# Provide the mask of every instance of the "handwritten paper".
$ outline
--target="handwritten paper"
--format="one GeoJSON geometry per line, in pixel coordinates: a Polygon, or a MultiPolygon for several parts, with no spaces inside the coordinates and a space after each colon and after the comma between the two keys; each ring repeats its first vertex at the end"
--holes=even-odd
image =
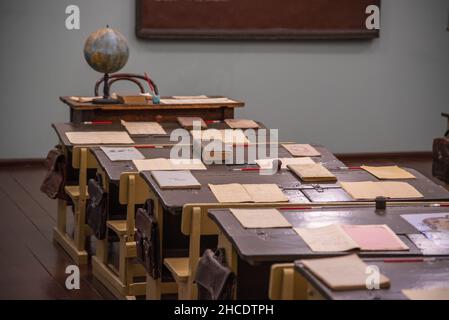
{"type": "Polygon", "coordinates": [[[399,182],[381,181],[379,182],[365,181],[363,182],[341,182],[341,185],[346,192],[354,199],[359,200],[374,200],[375,198],[380,196],[388,198],[397,199],[421,198],[424,196],[419,192],[412,186],[405,182],[399,182]]]}
{"type": "Polygon", "coordinates": [[[244,228],[288,228],[293,227],[282,214],[276,209],[230,209],[231,212],[244,228]]]}
{"type": "MultiPolygon", "coordinates": [[[[355,254],[352,254],[341,257],[336,257],[319,259],[301,260],[300,262],[313,274],[331,289],[336,291],[357,290],[367,290],[366,282],[367,276],[366,270],[368,266],[355,254]]],[[[390,287],[390,280],[383,275],[380,275],[380,280],[379,287],[383,289],[390,287]]]]}
{"type": "Polygon", "coordinates": [[[161,135],[166,134],[166,132],[159,123],[155,122],[129,122],[122,120],[121,119],[121,123],[126,129],[130,135],[161,135]]]}
{"type": "Polygon", "coordinates": [[[376,167],[370,166],[361,166],[362,169],[370,173],[376,177],[381,180],[396,179],[415,179],[415,176],[410,173],[404,169],[397,166],[380,166],[376,167]]]}
{"type": "Polygon", "coordinates": [[[126,132],[120,131],[98,131],[96,132],[66,132],[66,135],[70,143],[76,145],[101,144],[133,144],[134,142],[129,136],[126,132]]]}
{"type": "Polygon", "coordinates": [[[136,149],[137,148],[132,147],[101,147],[101,149],[111,161],[122,161],[141,160],[146,158],[136,149]]]}
{"type": "Polygon", "coordinates": [[[348,236],[340,226],[336,224],[332,224],[324,227],[314,228],[295,228],[294,230],[297,232],[310,248],[313,252],[339,252],[352,250],[360,248],[359,246],[352,238],[348,236]]]}
{"type": "Polygon", "coordinates": [[[297,157],[310,157],[321,156],[321,153],[317,151],[314,147],[309,144],[282,144],[283,147],[288,151],[289,151],[292,156],[297,157]]]}

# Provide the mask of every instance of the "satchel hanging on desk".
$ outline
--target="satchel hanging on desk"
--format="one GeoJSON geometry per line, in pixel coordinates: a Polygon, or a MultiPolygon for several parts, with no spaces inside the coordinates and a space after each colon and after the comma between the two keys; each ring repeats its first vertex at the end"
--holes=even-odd
{"type": "Polygon", "coordinates": [[[49,198],[53,199],[57,199],[68,200],[68,197],[65,192],[64,189],[66,181],[66,158],[61,146],[57,145],[51,150],[49,152],[45,161],[45,166],[48,171],[40,188],[41,191],[46,194],[49,198]]]}
{"type": "Polygon", "coordinates": [[[219,248],[215,253],[211,250],[207,249],[199,261],[196,273],[195,279],[198,289],[198,300],[229,300],[233,298],[233,293],[235,286],[235,275],[227,265],[225,259],[225,251],[223,248],[219,248]]]}
{"type": "Polygon", "coordinates": [[[446,137],[442,138],[438,138],[434,139],[433,144],[433,154],[432,175],[445,182],[449,182],[449,139],[446,137]]]}
{"type": "Polygon", "coordinates": [[[136,213],[136,236],[137,256],[139,260],[153,279],[158,279],[161,275],[161,262],[159,236],[159,229],[157,221],[154,215],[153,204],[153,200],[147,200],[144,208],[139,208],[136,213]]]}
{"type": "Polygon", "coordinates": [[[89,179],[88,184],[88,191],[89,197],[86,214],[87,216],[87,223],[91,228],[96,238],[100,240],[104,239],[106,234],[107,208],[107,194],[104,190],[102,183],[101,175],[97,175],[95,179],[89,179]]]}

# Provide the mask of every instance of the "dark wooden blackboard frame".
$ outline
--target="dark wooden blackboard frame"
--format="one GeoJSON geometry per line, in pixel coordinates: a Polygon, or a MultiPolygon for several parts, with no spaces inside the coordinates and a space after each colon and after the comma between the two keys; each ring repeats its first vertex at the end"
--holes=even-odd
{"type": "MultiPolygon", "coordinates": [[[[328,29],[266,29],[204,29],[200,30],[196,29],[182,29],[172,28],[168,29],[158,28],[145,28],[145,21],[152,18],[150,16],[146,16],[144,10],[142,10],[145,0],[136,0],[136,37],[143,39],[168,40],[333,40],[356,39],[370,39],[379,37],[379,30],[357,29],[344,29],[340,28],[328,29]]],[[[380,6],[381,0],[372,0],[373,4],[380,6]]],[[[321,19],[318,15],[315,19],[321,19]]],[[[314,1],[312,0],[303,0],[306,1],[314,1]]]]}

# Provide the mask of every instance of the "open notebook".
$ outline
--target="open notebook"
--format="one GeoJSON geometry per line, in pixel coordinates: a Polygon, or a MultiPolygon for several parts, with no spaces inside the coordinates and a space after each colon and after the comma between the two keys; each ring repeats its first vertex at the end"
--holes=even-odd
{"type": "Polygon", "coordinates": [[[218,185],[209,184],[209,187],[219,203],[225,203],[262,202],[288,202],[288,198],[284,194],[280,188],[275,184],[244,184],[233,183],[218,185]]]}
{"type": "Polygon", "coordinates": [[[369,251],[404,251],[409,250],[408,246],[386,225],[344,225],[332,224],[324,227],[314,228],[295,228],[295,230],[303,239],[313,252],[338,252],[354,250],[369,251]]]}
{"type": "MultiPolygon", "coordinates": [[[[367,288],[368,265],[363,262],[356,254],[352,254],[341,257],[337,257],[318,259],[303,260],[299,261],[304,265],[304,267],[331,289],[337,291],[362,290],[367,288]]],[[[390,288],[390,280],[383,275],[380,275],[380,279],[379,288],[390,288]]]]}
{"type": "Polygon", "coordinates": [[[423,198],[423,195],[419,192],[412,186],[406,182],[388,181],[381,181],[377,182],[367,181],[361,182],[341,182],[341,185],[346,192],[354,199],[359,200],[374,200],[375,198],[380,196],[388,198],[396,199],[423,198]]]}
{"type": "Polygon", "coordinates": [[[397,166],[376,166],[378,167],[370,166],[361,166],[362,169],[370,173],[376,177],[381,180],[396,179],[415,179],[415,176],[410,173],[404,169],[397,166]]]}

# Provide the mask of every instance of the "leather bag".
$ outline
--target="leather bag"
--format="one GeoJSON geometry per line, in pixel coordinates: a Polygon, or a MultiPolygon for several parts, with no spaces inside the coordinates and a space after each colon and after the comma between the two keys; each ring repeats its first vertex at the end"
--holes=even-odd
{"type": "Polygon", "coordinates": [[[432,175],[445,182],[449,182],[449,139],[445,138],[436,138],[433,142],[433,156],[432,171],[432,175]]]}
{"type": "Polygon", "coordinates": [[[41,185],[40,190],[47,195],[50,199],[57,199],[68,200],[68,197],[64,190],[65,185],[66,181],[66,158],[61,146],[57,145],[55,148],[51,149],[48,154],[45,160],[45,166],[48,170],[43,182],[41,185]]]}
{"type": "Polygon", "coordinates": [[[158,223],[154,214],[154,206],[152,200],[147,200],[143,208],[137,209],[136,216],[136,235],[137,257],[141,264],[142,263],[146,270],[151,276],[154,279],[158,279],[161,275],[161,266],[162,268],[161,258],[159,236],[159,228],[158,223]]]}
{"type": "Polygon", "coordinates": [[[203,300],[228,300],[232,299],[235,286],[235,275],[227,265],[225,259],[225,249],[220,248],[215,252],[209,249],[206,250],[199,261],[196,273],[195,279],[198,289],[198,299],[203,300]]]}
{"type": "Polygon", "coordinates": [[[89,199],[87,205],[87,209],[86,213],[87,217],[87,223],[92,230],[96,238],[100,240],[104,239],[106,235],[106,223],[108,214],[107,211],[107,194],[104,190],[102,183],[101,175],[97,175],[95,179],[89,179],[88,184],[88,189],[89,199]]]}

